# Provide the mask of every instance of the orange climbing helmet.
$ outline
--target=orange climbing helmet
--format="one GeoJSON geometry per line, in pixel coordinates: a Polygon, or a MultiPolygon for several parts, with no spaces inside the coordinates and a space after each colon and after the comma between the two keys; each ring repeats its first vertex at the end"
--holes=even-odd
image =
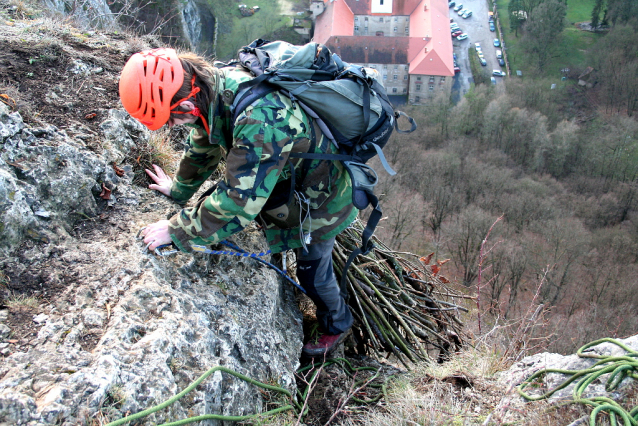
{"type": "Polygon", "coordinates": [[[171,100],[181,87],[184,80],[184,70],[175,50],[168,48],[159,48],[134,54],[125,65],[120,76],[119,87],[119,92],[122,104],[132,117],[139,121],[151,130],[157,130],[169,121],[171,110],[171,100]]]}

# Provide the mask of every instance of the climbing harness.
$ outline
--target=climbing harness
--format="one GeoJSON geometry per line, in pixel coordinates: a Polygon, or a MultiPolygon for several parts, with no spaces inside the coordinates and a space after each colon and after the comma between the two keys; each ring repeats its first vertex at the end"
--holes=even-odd
{"type": "Polygon", "coordinates": [[[620,416],[625,426],[638,426],[638,405],[629,411],[610,398],[599,396],[600,397],[583,398],[583,393],[590,384],[605,374],[610,374],[605,385],[606,391],[610,392],[616,389],[623,380],[628,377],[638,380],[638,352],[632,349],[615,339],[604,338],[589,343],[579,349],[576,354],[582,358],[600,359],[589,368],[581,370],[567,370],[547,368],[538,371],[524,381],[516,388],[519,394],[528,401],[536,401],[548,398],[559,390],[564,388],[574,381],[578,380],[573,390],[573,403],[579,403],[595,407],[590,415],[590,426],[597,426],[596,418],[601,411],[609,414],[611,425],[616,426],[617,422],[616,416],[620,416]],[[555,388],[541,395],[530,395],[522,390],[536,382],[534,380],[548,373],[558,373],[572,375],[555,388]],[[585,353],[586,349],[605,342],[611,343],[623,349],[628,353],[622,356],[607,356],[585,353]]]}
{"type": "MultiPolygon", "coordinates": [[[[298,400],[294,399],[292,393],[284,388],[263,383],[222,366],[216,366],[207,371],[181,392],[162,403],[150,408],[109,423],[104,426],[118,426],[141,419],[171,405],[198,387],[204,380],[217,371],[224,372],[263,389],[267,389],[285,395],[291,401],[287,405],[262,413],[240,416],[212,414],[201,415],[159,425],[160,426],[175,426],[207,420],[234,421],[236,422],[271,416],[286,411],[292,410],[298,415],[302,413],[301,418],[308,413],[309,408],[301,405],[299,401],[306,401],[312,386],[308,386],[302,391],[297,389],[298,400]]],[[[367,370],[376,372],[370,378],[356,381],[353,387],[357,388],[362,385],[381,389],[381,393],[375,397],[367,400],[354,397],[350,399],[360,404],[369,404],[377,402],[383,397],[387,398],[387,383],[393,375],[387,376],[381,385],[372,383],[380,375],[380,368],[370,367],[353,367],[349,361],[343,358],[334,359],[328,359],[323,362],[311,364],[298,370],[297,374],[322,366],[339,365],[350,378],[354,379],[356,373],[367,370]]],[[[321,370],[316,368],[307,382],[312,383],[321,370]]]]}
{"type": "MultiPolygon", "coordinates": [[[[258,253],[250,253],[227,241],[224,240],[219,243],[230,248],[235,251],[223,250],[213,250],[203,245],[191,245],[193,250],[200,253],[216,255],[227,255],[252,258],[267,266],[272,269],[306,295],[306,290],[301,286],[287,274],[285,254],[283,256],[283,270],[261,258],[262,257],[271,254],[271,250],[258,253]]],[[[179,249],[172,243],[155,247],[154,253],[158,256],[165,257],[179,252],[179,249]]],[[[142,231],[147,227],[142,227],[137,233],[136,237],[139,241],[142,231]]],[[[153,242],[149,242],[141,252],[146,251],[153,242]]]]}

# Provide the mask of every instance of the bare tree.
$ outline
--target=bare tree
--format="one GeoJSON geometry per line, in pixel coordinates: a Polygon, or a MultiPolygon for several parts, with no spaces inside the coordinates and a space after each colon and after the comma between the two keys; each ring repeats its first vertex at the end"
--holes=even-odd
{"type": "Polygon", "coordinates": [[[478,264],[477,262],[482,241],[496,218],[492,215],[475,206],[469,206],[456,216],[455,220],[450,224],[448,232],[446,233],[449,239],[447,243],[448,248],[452,255],[455,264],[462,274],[463,278],[463,285],[470,286],[476,278],[478,273],[478,264]]]}

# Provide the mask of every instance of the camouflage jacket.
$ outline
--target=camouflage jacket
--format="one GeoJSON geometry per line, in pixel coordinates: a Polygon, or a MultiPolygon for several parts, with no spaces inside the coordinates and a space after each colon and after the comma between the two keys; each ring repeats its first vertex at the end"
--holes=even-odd
{"type": "Polygon", "coordinates": [[[226,163],[225,175],[211,194],[199,200],[194,207],[185,208],[170,220],[171,238],[182,251],[190,250],[188,243],[207,245],[216,243],[241,230],[259,216],[264,224],[267,239],[273,253],[302,246],[304,235],[310,234],[312,241],[324,240],[335,236],[345,229],[358,215],[352,204],[352,190],[350,178],[340,162],[328,160],[306,160],[288,157],[291,152],[337,152],[299,107],[293,108],[290,100],[276,92],[270,93],[240,114],[231,130],[230,105],[239,84],[250,78],[249,74],[239,69],[223,69],[217,76],[220,96],[222,101],[216,112],[211,104],[209,119],[211,136],[201,129],[192,129],[189,138],[189,145],[183,156],[171,189],[171,195],[178,203],[185,203],[211,175],[223,159],[226,163]],[[309,210],[302,211],[301,218],[294,225],[280,226],[261,213],[268,200],[289,192],[292,172],[289,163],[294,165],[296,190],[309,210]],[[316,143],[312,144],[313,136],[317,134],[316,143]]]}

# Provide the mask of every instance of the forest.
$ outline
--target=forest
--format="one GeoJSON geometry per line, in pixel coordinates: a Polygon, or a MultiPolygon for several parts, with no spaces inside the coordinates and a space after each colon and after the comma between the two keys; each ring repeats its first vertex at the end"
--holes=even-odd
{"type": "MultiPolygon", "coordinates": [[[[386,149],[388,158],[399,172],[397,177],[382,176],[381,188],[385,217],[380,234],[395,248],[425,254],[433,252],[439,260],[452,259],[444,268],[473,295],[480,293],[480,309],[491,326],[524,319],[533,304],[545,314],[535,333],[551,339],[550,350],[567,353],[588,341],[605,336],[628,336],[638,328],[635,312],[638,305],[638,125],[634,115],[638,100],[638,27],[635,13],[620,19],[605,18],[609,26],[586,54],[592,68],[591,87],[578,85],[580,70],[575,70],[553,90],[552,79],[537,68],[535,77],[506,79],[506,93],[498,93],[492,85],[477,85],[455,106],[443,95],[426,107],[405,109],[418,121],[421,130],[411,135],[397,135],[386,149]]],[[[525,24],[518,31],[525,33],[525,24]]]]}

